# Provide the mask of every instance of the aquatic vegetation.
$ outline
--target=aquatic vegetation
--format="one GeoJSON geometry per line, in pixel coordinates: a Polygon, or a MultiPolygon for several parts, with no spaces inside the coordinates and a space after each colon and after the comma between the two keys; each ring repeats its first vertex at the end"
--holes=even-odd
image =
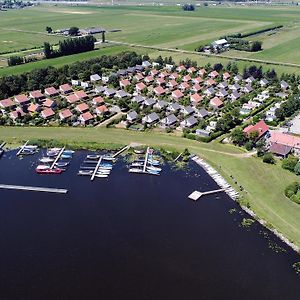
{"type": "Polygon", "coordinates": [[[295,271],[299,276],[300,274],[300,262],[297,262],[292,265],[295,271]]]}
{"type": "Polygon", "coordinates": [[[251,226],[251,225],[256,221],[250,218],[243,218],[242,222],[241,223],[242,227],[247,227],[247,228],[251,226]]]}
{"type": "Polygon", "coordinates": [[[235,208],[231,208],[229,211],[230,214],[234,214],[237,210],[235,208]]]}

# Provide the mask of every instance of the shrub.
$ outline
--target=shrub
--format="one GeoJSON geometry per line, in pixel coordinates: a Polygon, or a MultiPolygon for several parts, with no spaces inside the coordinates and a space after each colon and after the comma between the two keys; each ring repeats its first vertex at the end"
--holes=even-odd
{"type": "Polygon", "coordinates": [[[294,170],[298,162],[298,158],[292,155],[289,155],[287,158],[282,160],[282,168],[285,169],[290,170],[288,171],[294,172],[294,170]]]}
{"type": "Polygon", "coordinates": [[[286,187],[284,192],[286,197],[290,198],[292,201],[298,204],[300,204],[300,184],[298,182],[294,182],[292,183],[286,187]]]}
{"type": "Polygon", "coordinates": [[[275,164],[275,160],[273,155],[271,154],[273,153],[269,153],[269,152],[265,154],[264,154],[263,158],[263,162],[266,163],[271,164],[275,164]]]}

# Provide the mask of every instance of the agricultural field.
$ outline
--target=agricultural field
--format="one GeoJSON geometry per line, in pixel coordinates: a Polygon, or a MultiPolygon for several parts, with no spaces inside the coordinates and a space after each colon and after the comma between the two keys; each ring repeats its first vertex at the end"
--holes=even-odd
{"type": "MultiPolygon", "coordinates": [[[[165,51],[169,48],[175,48],[193,51],[196,47],[209,43],[223,35],[238,33],[247,33],[282,24],[284,28],[277,31],[251,36],[251,39],[262,41],[264,50],[257,53],[232,50],[223,54],[229,58],[249,58],[270,61],[300,64],[300,55],[298,50],[300,45],[300,9],[296,7],[230,7],[223,6],[213,7],[197,7],[195,12],[185,12],[178,6],[104,6],[100,7],[92,6],[59,6],[41,5],[36,7],[20,10],[13,10],[5,12],[0,12],[0,53],[14,51],[18,52],[23,49],[42,46],[43,42],[56,43],[65,37],[46,34],[45,27],[49,26],[55,29],[77,26],[81,28],[94,26],[103,27],[109,30],[120,29],[120,32],[107,32],[107,40],[149,46],[159,47],[165,51]]],[[[6,60],[7,54],[1,54],[0,59],[6,60]]],[[[208,60],[216,62],[221,59],[218,58],[208,60]]],[[[148,50],[154,55],[159,51],[148,50]]],[[[0,67],[6,65],[0,62],[0,67]]],[[[203,56],[201,60],[207,60],[203,56]]]]}

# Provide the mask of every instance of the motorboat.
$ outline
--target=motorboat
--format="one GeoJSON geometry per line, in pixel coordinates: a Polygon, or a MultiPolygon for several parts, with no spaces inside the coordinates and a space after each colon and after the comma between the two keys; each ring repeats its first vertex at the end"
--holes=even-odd
{"type": "Polygon", "coordinates": [[[161,168],[153,166],[147,166],[146,168],[148,172],[148,170],[153,171],[160,172],[163,170],[161,168]]]}
{"type": "Polygon", "coordinates": [[[96,160],[100,158],[100,155],[87,155],[87,159],[96,160]]]}
{"type": "Polygon", "coordinates": [[[69,165],[69,162],[57,162],[56,161],[55,166],[60,167],[65,167],[69,165]]]}
{"type": "Polygon", "coordinates": [[[109,176],[106,174],[95,174],[95,177],[102,178],[106,178],[109,176]]]}
{"type": "Polygon", "coordinates": [[[40,162],[45,163],[50,163],[54,161],[54,159],[49,157],[41,157],[43,158],[39,159],[40,162]]]}
{"type": "Polygon", "coordinates": [[[93,171],[91,170],[79,170],[78,175],[88,175],[86,176],[90,175],[89,176],[93,174],[93,171]]]}
{"type": "Polygon", "coordinates": [[[52,169],[48,167],[49,168],[39,168],[39,166],[38,166],[35,171],[37,172],[35,173],[42,174],[60,174],[64,171],[62,169],[58,168],[54,168],[52,169]]]}

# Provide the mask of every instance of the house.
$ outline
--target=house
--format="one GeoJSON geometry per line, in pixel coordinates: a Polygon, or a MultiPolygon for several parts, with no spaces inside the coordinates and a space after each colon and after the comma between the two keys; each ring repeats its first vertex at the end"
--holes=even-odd
{"type": "Polygon", "coordinates": [[[216,83],[214,79],[209,79],[205,81],[205,85],[208,86],[214,86],[216,83]]]}
{"type": "Polygon", "coordinates": [[[154,94],[155,92],[156,96],[160,96],[164,95],[166,91],[165,90],[163,87],[159,86],[155,88],[154,89],[154,94]]]}
{"type": "Polygon", "coordinates": [[[41,117],[45,119],[49,119],[53,117],[55,114],[55,113],[51,108],[48,108],[44,109],[41,113],[41,117]]]}
{"type": "Polygon", "coordinates": [[[179,86],[179,88],[181,91],[185,91],[189,89],[190,89],[190,85],[186,82],[182,82],[179,86]]]}
{"type": "Polygon", "coordinates": [[[229,98],[232,100],[230,101],[235,101],[239,99],[241,95],[238,91],[234,90],[229,96],[229,98]]]}
{"type": "Polygon", "coordinates": [[[203,81],[202,77],[195,77],[197,78],[193,78],[192,81],[194,84],[199,84],[203,82],[203,81]]]}
{"type": "Polygon", "coordinates": [[[209,77],[213,79],[217,78],[219,75],[219,73],[218,72],[214,70],[215,71],[213,71],[209,73],[209,77]]]}
{"type": "Polygon", "coordinates": [[[59,95],[59,92],[56,88],[52,87],[47,87],[49,88],[45,88],[45,95],[49,97],[54,97],[59,95]]]}
{"type": "Polygon", "coordinates": [[[178,100],[182,98],[183,96],[184,98],[184,94],[179,90],[176,90],[172,92],[171,97],[176,100],[178,100]]]}
{"type": "Polygon", "coordinates": [[[34,101],[39,101],[45,98],[45,97],[41,92],[40,90],[36,90],[31,92],[30,91],[29,96],[30,98],[36,100],[34,101]]]}
{"type": "Polygon", "coordinates": [[[218,84],[218,88],[223,89],[227,89],[228,85],[227,82],[224,81],[218,84]]]}
{"type": "Polygon", "coordinates": [[[192,78],[191,77],[190,75],[185,75],[182,79],[183,82],[190,82],[192,78]]]}
{"type": "Polygon", "coordinates": [[[136,71],[139,72],[143,72],[145,68],[141,65],[136,65],[135,68],[136,71]]]}
{"type": "Polygon", "coordinates": [[[172,90],[176,88],[178,84],[175,80],[170,80],[167,84],[168,87],[172,90]]]}
{"type": "Polygon", "coordinates": [[[75,94],[70,94],[72,95],[66,96],[67,101],[69,104],[73,104],[80,100],[75,94]]]}
{"type": "Polygon", "coordinates": [[[159,78],[161,77],[157,78],[155,82],[156,82],[157,85],[161,85],[160,86],[165,84],[166,82],[164,78],[159,78]]]}
{"type": "Polygon", "coordinates": [[[148,107],[149,107],[153,106],[156,102],[156,100],[152,98],[148,98],[144,100],[143,105],[143,106],[148,107]]]}
{"type": "Polygon", "coordinates": [[[125,87],[130,86],[131,83],[130,82],[128,79],[122,79],[124,80],[120,80],[119,83],[119,84],[121,88],[127,88],[125,87]]]}
{"type": "Polygon", "coordinates": [[[173,114],[171,114],[167,116],[160,121],[162,122],[160,122],[163,127],[170,127],[175,126],[178,121],[177,117],[173,114]]]}
{"type": "Polygon", "coordinates": [[[197,71],[195,67],[191,66],[193,67],[189,67],[187,70],[188,73],[191,74],[195,73],[197,71]]]}
{"type": "Polygon", "coordinates": [[[249,84],[250,86],[255,80],[253,76],[248,77],[246,80],[245,78],[245,82],[249,84]]]}
{"type": "Polygon", "coordinates": [[[246,136],[248,136],[253,132],[257,132],[258,134],[256,141],[257,140],[258,140],[264,136],[269,130],[269,128],[267,124],[262,120],[261,120],[254,125],[250,125],[245,128],[244,129],[243,131],[246,136]]]}
{"type": "Polygon", "coordinates": [[[82,88],[86,90],[87,89],[91,87],[89,86],[91,86],[89,82],[81,82],[80,85],[82,88]]]}
{"type": "Polygon", "coordinates": [[[144,79],[144,76],[140,73],[139,73],[135,75],[134,78],[135,80],[139,82],[140,81],[144,79]]]}
{"type": "Polygon", "coordinates": [[[116,93],[116,91],[114,89],[109,88],[105,89],[104,94],[104,95],[109,98],[113,97],[116,93]]]}
{"type": "Polygon", "coordinates": [[[196,106],[197,105],[202,101],[203,97],[197,93],[194,94],[193,93],[190,97],[190,100],[192,104],[196,106]]]}
{"type": "Polygon", "coordinates": [[[92,82],[96,82],[101,80],[101,79],[100,75],[96,74],[92,74],[94,75],[90,75],[90,81],[92,82]]]}
{"type": "Polygon", "coordinates": [[[41,110],[41,106],[38,104],[31,103],[28,107],[27,109],[29,113],[33,114],[34,113],[40,112],[41,110]]]}
{"type": "MultiPolygon", "coordinates": [[[[300,138],[296,136],[290,134],[272,130],[271,132],[270,130],[270,136],[267,140],[267,143],[270,147],[271,148],[273,144],[277,144],[290,147],[292,148],[291,150],[295,155],[299,156],[300,154],[300,138]]],[[[282,151],[283,153],[284,155],[284,151],[282,151]]]]}
{"type": "Polygon", "coordinates": [[[145,116],[142,120],[142,123],[145,124],[151,125],[157,122],[158,120],[159,122],[159,118],[158,115],[154,112],[150,114],[145,116]]]}
{"type": "Polygon", "coordinates": [[[214,98],[210,100],[210,106],[215,109],[220,109],[224,105],[223,101],[218,98],[219,97],[214,97],[214,98]]]}
{"type": "Polygon", "coordinates": [[[144,68],[148,68],[151,67],[151,63],[148,61],[144,61],[143,60],[142,65],[144,68]]]}
{"type": "Polygon", "coordinates": [[[179,76],[178,73],[172,73],[169,77],[169,79],[173,80],[177,80],[179,76]]]}
{"type": "Polygon", "coordinates": [[[80,90],[79,91],[75,91],[74,94],[74,95],[80,100],[88,99],[88,95],[84,92],[86,91],[80,90]]]}
{"type": "Polygon", "coordinates": [[[215,93],[215,92],[214,88],[211,87],[207,89],[204,91],[204,94],[208,97],[212,97],[215,93]]]}
{"type": "Polygon", "coordinates": [[[187,106],[182,108],[181,109],[181,113],[183,113],[185,115],[190,115],[194,113],[195,112],[194,108],[190,107],[192,106],[187,106]]]}
{"type": "Polygon", "coordinates": [[[170,74],[166,71],[162,71],[164,72],[159,72],[161,73],[157,76],[160,78],[165,78],[169,76],[170,74]]]}
{"type": "Polygon", "coordinates": [[[15,108],[16,104],[12,99],[8,98],[9,99],[4,99],[0,101],[0,108],[7,109],[11,109],[15,108]]]}
{"type": "Polygon", "coordinates": [[[147,87],[143,82],[139,82],[141,83],[136,84],[136,88],[135,88],[138,93],[140,93],[146,89],[147,89],[147,87]]]}
{"type": "Polygon", "coordinates": [[[132,123],[136,121],[138,116],[138,115],[136,111],[132,111],[128,113],[126,119],[128,122],[132,123]]]}
{"type": "Polygon", "coordinates": [[[195,124],[196,126],[198,122],[197,119],[193,116],[191,116],[181,122],[180,125],[183,128],[191,128],[195,126],[195,124]]]}
{"type": "Polygon", "coordinates": [[[292,146],[288,145],[280,144],[276,142],[273,142],[269,148],[269,152],[273,153],[273,154],[282,158],[286,158],[292,151],[292,146]]]}
{"type": "Polygon", "coordinates": [[[247,84],[249,85],[244,86],[242,90],[244,91],[242,92],[249,93],[253,91],[253,87],[252,89],[251,85],[247,84]]]}
{"type": "Polygon", "coordinates": [[[80,86],[81,85],[81,81],[79,80],[73,80],[72,78],[71,83],[71,85],[74,86],[80,86]]]}
{"type": "Polygon", "coordinates": [[[230,90],[234,91],[238,91],[242,88],[241,87],[238,83],[236,83],[230,86],[229,87],[230,90]]]}
{"type": "Polygon", "coordinates": [[[180,106],[177,102],[173,103],[170,103],[168,106],[167,110],[171,112],[175,113],[179,111],[181,107],[180,106]]]}
{"type": "Polygon", "coordinates": [[[120,90],[116,92],[115,97],[122,99],[127,97],[130,95],[128,93],[123,90],[120,90]]]}
{"type": "Polygon", "coordinates": [[[130,74],[135,74],[136,72],[136,68],[134,67],[128,67],[127,69],[127,73],[130,74]]]}
{"type": "Polygon", "coordinates": [[[205,73],[206,75],[206,70],[203,68],[199,70],[198,73],[200,77],[204,77],[205,73]]]}
{"type": "Polygon", "coordinates": [[[217,95],[218,97],[223,98],[227,97],[228,93],[225,89],[221,89],[216,93],[216,97],[217,95]]]}
{"type": "Polygon", "coordinates": [[[85,103],[80,103],[82,104],[78,104],[75,109],[80,113],[83,113],[89,111],[89,106],[85,103]]]}
{"type": "Polygon", "coordinates": [[[229,79],[230,79],[231,75],[227,72],[223,73],[223,80],[226,81],[229,79]]]}
{"type": "Polygon", "coordinates": [[[199,109],[196,113],[196,114],[198,117],[203,119],[207,117],[208,115],[209,117],[209,113],[206,109],[203,108],[199,109]]]}
{"type": "Polygon", "coordinates": [[[79,116],[79,120],[82,125],[87,125],[93,122],[94,118],[92,114],[88,111],[89,112],[86,112],[82,114],[79,116]]]}
{"type": "Polygon", "coordinates": [[[96,96],[98,97],[93,98],[92,103],[94,106],[99,106],[104,104],[104,99],[100,96],[96,96]]]}
{"type": "Polygon", "coordinates": [[[230,45],[229,44],[227,40],[225,39],[220,39],[215,41],[210,45],[213,47],[213,48],[215,52],[223,51],[229,48],[230,45]]]}
{"type": "MultiPolygon", "coordinates": [[[[123,77],[127,75],[128,73],[128,71],[124,69],[121,69],[117,71],[116,76],[119,77],[123,77]]],[[[112,74],[111,75],[112,77],[112,74]]]]}
{"type": "Polygon", "coordinates": [[[158,101],[154,106],[155,109],[161,110],[165,108],[168,104],[166,101],[162,100],[158,101]]]}
{"type": "Polygon", "coordinates": [[[200,136],[201,137],[209,137],[211,132],[211,131],[204,129],[196,129],[196,135],[200,136]]]}
{"type": "Polygon", "coordinates": [[[200,91],[201,91],[202,88],[201,87],[199,84],[195,84],[191,89],[191,91],[198,93],[200,91]]]}
{"type": "Polygon", "coordinates": [[[147,85],[152,83],[154,80],[153,76],[148,76],[146,77],[145,77],[144,81],[147,85]]]}
{"type": "Polygon", "coordinates": [[[102,86],[96,86],[95,89],[95,93],[97,94],[101,94],[105,92],[106,88],[102,86]]]}
{"type": "Polygon", "coordinates": [[[30,103],[30,99],[24,94],[19,94],[21,95],[18,95],[14,97],[14,101],[18,104],[22,106],[26,105],[30,103]]]}
{"type": "Polygon", "coordinates": [[[22,119],[26,114],[23,110],[22,108],[17,108],[17,109],[11,112],[10,113],[9,115],[12,120],[15,121],[18,119],[22,119]]]}
{"type": "Polygon", "coordinates": [[[145,97],[144,97],[140,95],[136,95],[138,96],[134,96],[131,101],[136,103],[141,104],[145,101],[145,97]]]}
{"type": "Polygon", "coordinates": [[[282,90],[288,90],[289,89],[289,85],[286,81],[282,80],[280,82],[280,86],[282,90]]]}
{"type": "Polygon", "coordinates": [[[156,77],[154,76],[158,75],[158,73],[159,73],[157,69],[152,69],[149,74],[153,77],[156,77]]]}
{"type": "Polygon", "coordinates": [[[72,113],[69,109],[65,109],[59,112],[59,116],[62,121],[70,118],[74,115],[72,113]]]}
{"type": "Polygon", "coordinates": [[[73,91],[71,86],[68,84],[62,84],[64,85],[60,85],[59,88],[60,92],[63,94],[67,94],[72,92],[73,91]]]}
{"type": "Polygon", "coordinates": [[[177,67],[176,70],[177,72],[181,72],[186,70],[186,67],[183,65],[181,65],[177,67]]]}
{"type": "Polygon", "coordinates": [[[234,80],[236,83],[241,81],[242,80],[242,76],[238,74],[234,76],[234,80]]]}
{"type": "Polygon", "coordinates": [[[268,86],[269,83],[267,79],[263,78],[262,78],[259,83],[260,83],[261,87],[265,87],[268,86]]]}
{"type": "Polygon", "coordinates": [[[95,111],[97,115],[105,115],[109,113],[109,111],[107,107],[105,106],[107,105],[103,105],[96,107],[95,111]]]}

